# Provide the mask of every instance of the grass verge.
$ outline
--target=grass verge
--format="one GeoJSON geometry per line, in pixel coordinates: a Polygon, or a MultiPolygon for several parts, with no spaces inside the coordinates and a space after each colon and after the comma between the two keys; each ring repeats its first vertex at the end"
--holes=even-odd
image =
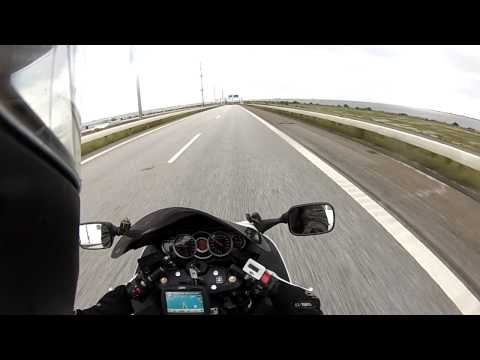
{"type": "Polygon", "coordinates": [[[398,154],[406,158],[440,174],[445,177],[454,181],[463,186],[475,191],[480,192],[480,172],[450,159],[429,151],[386,136],[352,126],[342,124],[327,120],[296,113],[289,112],[288,109],[281,110],[259,107],[257,108],[281,115],[285,115],[303,122],[309,124],[349,137],[359,139],[376,145],[391,152],[398,154]]]}
{"type": "Polygon", "coordinates": [[[470,128],[464,128],[455,123],[451,124],[445,123],[424,118],[416,117],[405,114],[398,114],[382,111],[373,110],[370,108],[349,107],[348,105],[340,106],[323,105],[302,103],[296,101],[292,102],[281,101],[279,102],[252,102],[251,105],[260,104],[276,106],[281,106],[309,111],[317,112],[364,121],[396,128],[400,130],[414,133],[461,148],[474,153],[480,154],[480,131],[470,128]]]}

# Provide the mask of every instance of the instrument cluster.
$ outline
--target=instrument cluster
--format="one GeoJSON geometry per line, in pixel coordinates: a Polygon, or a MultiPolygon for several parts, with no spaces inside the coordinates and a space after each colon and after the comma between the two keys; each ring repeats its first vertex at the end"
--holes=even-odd
{"type": "Polygon", "coordinates": [[[206,232],[208,231],[198,231],[192,234],[185,233],[177,235],[163,242],[162,249],[167,255],[173,253],[177,258],[186,259],[196,258],[201,260],[205,260],[212,257],[221,258],[229,255],[234,248],[242,249],[246,246],[246,241],[242,236],[222,231],[206,232]]]}

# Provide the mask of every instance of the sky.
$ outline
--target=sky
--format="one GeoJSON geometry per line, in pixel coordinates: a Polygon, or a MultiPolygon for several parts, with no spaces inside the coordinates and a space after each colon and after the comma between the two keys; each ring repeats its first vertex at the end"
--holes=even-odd
{"type": "Polygon", "coordinates": [[[130,45],[78,46],[75,64],[76,72],[77,102],[84,122],[115,115],[136,111],[137,105],[135,75],[139,73],[143,109],[152,109],[201,102],[200,81],[200,63],[202,64],[205,101],[213,101],[214,95],[219,99],[223,88],[224,95],[237,94],[243,99],[294,98],[345,100],[374,102],[408,106],[454,113],[480,119],[480,46],[361,46],[357,45],[279,46],[198,46],[134,46],[134,62],[130,63],[130,45]]]}

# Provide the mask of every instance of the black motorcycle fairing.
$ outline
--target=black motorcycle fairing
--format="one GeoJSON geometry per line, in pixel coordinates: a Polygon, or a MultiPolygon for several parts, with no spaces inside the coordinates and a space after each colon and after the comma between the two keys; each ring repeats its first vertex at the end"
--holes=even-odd
{"type": "MultiPolygon", "coordinates": [[[[250,252],[246,247],[240,251],[249,253],[251,257],[279,276],[287,281],[291,281],[284,260],[275,245],[271,244],[272,240],[264,237],[264,241],[269,244],[270,251],[265,251],[258,247],[254,247],[254,253],[250,252]]],[[[150,290],[149,294],[144,300],[140,301],[132,298],[132,306],[136,315],[163,315],[161,299],[161,294],[158,290],[158,286],[155,286],[154,290],[150,290]]],[[[152,273],[159,265],[158,259],[163,257],[156,257],[157,254],[162,254],[162,250],[153,245],[147,245],[144,249],[142,254],[138,260],[138,264],[135,273],[144,276],[152,273]],[[155,258],[150,261],[142,261],[142,259],[146,259],[152,255],[155,258]]],[[[220,268],[226,269],[229,267],[228,260],[236,261],[232,259],[217,259],[213,258],[206,261],[207,266],[215,268],[221,272],[220,268]],[[227,260],[227,263],[219,263],[219,261],[224,261],[227,260]]],[[[229,296],[228,292],[220,295],[209,294],[209,300],[213,306],[218,306],[221,302],[225,294],[229,296]]],[[[259,307],[255,306],[253,313],[261,313],[263,314],[278,311],[272,308],[259,305],[259,307]]],[[[175,263],[179,266],[170,269],[171,273],[178,270],[185,277],[185,264],[183,259],[181,263],[175,263]]],[[[207,277],[203,276],[201,285],[206,286],[207,290],[212,283],[207,277]]],[[[183,285],[188,283],[185,278],[181,278],[173,281],[180,281],[183,285]]],[[[172,274],[168,274],[162,275],[169,279],[168,283],[171,284],[172,274]]],[[[243,268],[241,260],[240,263],[236,262],[237,267],[243,268]]],[[[202,260],[194,260],[202,262],[202,260]]]]}
{"type": "Polygon", "coordinates": [[[181,231],[184,232],[190,229],[196,229],[210,227],[222,227],[227,229],[232,232],[244,237],[250,241],[251,230],[238,225],[216,217],[207,213],[196,209],[180,207],[171,207],[158,210],[147,215],[132,225],[127,235],[123,235],[116,244],[111,255],[112,258],[117,258],[130,250],[140,248],[153,243],[160,238],[167,238],[181,231]]]}

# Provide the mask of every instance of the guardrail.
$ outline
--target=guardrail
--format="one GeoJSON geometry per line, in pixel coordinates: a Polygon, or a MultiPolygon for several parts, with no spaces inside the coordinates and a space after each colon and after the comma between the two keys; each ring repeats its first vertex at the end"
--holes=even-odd
{"type": "MultiPolygon", "coordinates": [[[[401,143],[409,145],[414,148],[401,148],[392,145],[390,150],[398,151],[410,158],[452,179],[457,181],[461,184],[475,189],[480,191],[480,156],[447,144],[443,143],[421,136],[395,129],[363,121],[316,112],[285,107],[277,106],[254,104],[249,104],[253,106],[314,118],[352,128],[364,130],[368,134],[376,134],[381,136],[401,143]],[[417,149],[422,149],[425,153],[420,153],[417,149]]],[[[367,139],[379,145],[387,148],[389,147],[381,137],[377,139],[371,136],[367,139]]],[[[366,133],[352,135],[356,137],[367,138],[366,133]]],[[[335,130],[342,132],[338,127],[335,130]]],[[[323,125],[329,127],[327,123],[323,125]]]]}
{"type": "Polygon", "coordinates": [[[114,142],[144,130],[158,126],[165,123],[170,122],[189,115],[217,107],[215,106],[202,107],[192,108],[151,117],[133,122],[116,126],[95,132],[81,137],[81,151],[82,155],[85,155],[114,142]]]}
{"type": "MultiPolygon", "coordinates": [[[[113,117],[101,119],[91,122],[87,124],[82,124],[82,129],[81,127],[82,135],[86,134],[97,131],[95,130],[105,124],[108,128],[124,124],[131,122],[138,121],[138,113],[128,113],[130,114],[117,115],[117,117],[113,117]]],[[[176,106],[154,110],[147,110],[143,112],[143,119],[150,118],[155,116],[162,115],[179,111],[184,110],[189,110],[202,107],[202,104],[190,104],[188,105],[184,105],[176,106]]],[[[221,103],[205,103],[203,107],[217,106],[221,103]]]]}

